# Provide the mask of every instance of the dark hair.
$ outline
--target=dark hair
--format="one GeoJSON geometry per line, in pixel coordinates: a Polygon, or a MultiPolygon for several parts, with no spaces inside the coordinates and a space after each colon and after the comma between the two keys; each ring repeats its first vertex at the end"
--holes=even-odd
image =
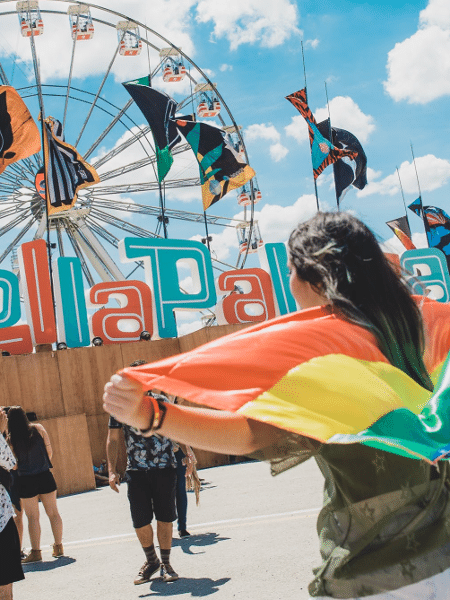
{"type": "Polygon", "coordinates": [[[390,363],[403,371],[428,390],[433,390],[433,385],[423,361],[424,337],[421,313],[406,284],[387,259],[374,235],[360,220],[345,212],[325,213],[319,212],[313,218],[299,225],[291,234],[288,244],[290,261],[300,279],[308,282],[322,295],[348,320],[371,330],[377,339],[379,347],[390,363]]]}
{"type": "Polygon", "coordinates": [[[28,449],[31,440],[35,434],[36,429],[34,425],[31,424],[24,409],[20,406],[10,406],[7,414],[8,424],[8,439],[16,456],[20,453],[28,449]]]}

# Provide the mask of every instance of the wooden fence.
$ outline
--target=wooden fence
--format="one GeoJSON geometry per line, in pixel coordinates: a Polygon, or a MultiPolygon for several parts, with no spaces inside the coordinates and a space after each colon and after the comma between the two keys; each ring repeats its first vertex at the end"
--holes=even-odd
{"type": "MultiPolygon", "coordinates": [[[[150,362],[187,351],[207,342],[247,326],[242,324],[206,328],[179,338],[70,349],[4,357],[0,355],[0,406],[20,405],[28,412],[35,412],[38,420],[47,430],[51,439],[53,450],[54,475],[57,482],[59,496],[89,490],[95,487],[93,465],[99,466],[102,460],[106,458],[106,443],[108,416],[102,409],[102,396],[104,386],[114,372],[139,359],[150,362]]],[[[229,463],[228,456],[197,450],[198,468],[214,466],[229,463]]],[[[123,452],[120,458],[122,470],[125,465],[125,457],[123,452]]]]}

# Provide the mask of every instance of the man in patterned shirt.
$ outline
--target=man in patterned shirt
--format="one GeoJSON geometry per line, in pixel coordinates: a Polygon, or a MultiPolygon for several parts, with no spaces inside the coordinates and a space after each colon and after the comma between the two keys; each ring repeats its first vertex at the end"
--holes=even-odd
{"type": "MultiPolygon", "coordinates": [[[[109,484],[112,490],[119,492],[120,479],[117,470],[117,461],[119,445],[125,441],[127,457],[127,465],[125,479],[128,485],[128,496],[133,526],[147,558],[134,581],[135,585],[146,583],[158,570],[163,581],[173,581],[179,578],[170,563],[170,555],[172,540],[172,522],[177,519],[176,504],[176,461],[172,447],[172,443],[168,438],[157,435],[145,438],[134,428],[118,422],[111,416],[109,420],[107,443],[106,447],[109,473],[109,484]],[[157,556],[154,545],[152,521],[154,516],[157,522],[156,531],[161,553],[161,562],[157,556]]],[[[130,366],[144,365],[146,361],[135,361],[130,366]]],[[[162,400],[167,398],[151,393],[156,398],[162,400]]]]}

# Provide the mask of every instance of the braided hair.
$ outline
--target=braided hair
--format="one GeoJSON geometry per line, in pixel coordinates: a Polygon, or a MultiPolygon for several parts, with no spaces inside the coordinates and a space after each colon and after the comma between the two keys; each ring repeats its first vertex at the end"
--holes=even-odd
{"type": "Polygon", "coordinates": [[[300,280],[310,283],[314,289],[330,302],[334,310],[350,321],[368,329],[375,335],[380,349],[392,365],[400,369],[429,391],[434,389],[423,360],[425,342],[421,313],[406,284],[383,253],[374,235],[361,221],[346,212],[319,212],[311,219],[301,224],[291,233],[288,243],[290,262],[300,280]]]}

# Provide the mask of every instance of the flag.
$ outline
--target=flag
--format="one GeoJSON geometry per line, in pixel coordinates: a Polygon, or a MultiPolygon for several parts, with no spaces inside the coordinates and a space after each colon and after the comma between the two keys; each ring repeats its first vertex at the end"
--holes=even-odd
{"type": "Polygon", "coordinates": [[[181,140],[173,120],[176,112],[177,102],[164,93],[153,89],[149,84],[149,77],[143,77],[123,84],[145,117],[151,129],[154,140],[159,182],[162,182],[168,173],[174,160],[171,153],[171,149],[181,140]]]}
{"type": "Polygon", "coordinates": [[[305,119],[308,125],[311,150],[314,178],[317,178],[327,166],[342,158],[347,157],[350,159],[356,159],[357,152],[350,150],[336,148],[330,141],[320,133],[315,119],[306,101],[306,88],[303,89],[293,93],[286,97],[297,109],[305,119]]]}
{"type": "Polygon", "coordinates": [[[9,86],[0,86],[0,174],[4,171],[8,165],[33,154],[40,151],[41,147],[41,142],[39,130],[21,97],[13,87],[9,86]]]}
{"type": "Polygon", "coordinates": [[[416,248],[411,239],[411,233],[409,224],[408,220],[406,216],[403,216],[396,219],[390,221],[386,223],[391,229],[395,234],[407,250],[411,250],[416,248]]]}
{"type": "Polygon", "coordinates": [[[177,119],[176,124],[177,128],[184,136],[192,148],[199,164],[200,174],[200,179],[202,186],[202,197],[204,210],[219,200],[229,192],[234,189],[241,187],[256,175],[254,170],[248,165],[244,161],[229,142],[224,131],[216,127],[201,123],[177,119]]]}
{"type": "Polygon", "coordinates": [[[448,263],[450,260],[450,217],[443,209],[432,206],[423,206],[421,196],[407,207],[417,215],[423,219],[428,242],[429,246],[440,250],[446,255],[448,263]]]}
{"type": "Polygon", "coordinates": [[[351,185],[361,190],[367,185],[367,157],[358,139],[351,133],[346,130],[334,127],[331,128],[331,133],[332,139],[330,140],[330,120],[326,119],[317,125],[320,133],[327,139],[331,141],[337,149],[347,149],[357,152],[356,158],[352,159],[348,157],[344,157],[333,163],[333,167],[337,202],[338,206],[349,189],[351,185]]]}
{"type": "Polygon", "coordinates": [[[64,141],[61,123],[52,117],[44,119],[43,127],[45,178],[45,186],[47,201],[48,216],[73,207],[76,201],[78,190],[92,185],[99,182],[100,178],[94,168],[84,161],[75,148],[64,141]]]}
{"type": "Polygon", "coordinates": [[[446,356],[450,347],[450,330],[445,324],[449,322],[450,308],[448,304],[417,297],[416,301],[421,307],[427,334],[426,366],[435,385],[434,395],[389,362],[379,349],[375,340],[367,330],[342,318],[325,306],[290,313],[231,334],[184,353],[138,367],[124,369],[120,373],[140,382],[145,389],[158,389],[195,403],[217,409],[230,411],[325,444],[362,444],[399,455],[434,463],[441,459],[450,457],[450,365],[446,356]]]}

